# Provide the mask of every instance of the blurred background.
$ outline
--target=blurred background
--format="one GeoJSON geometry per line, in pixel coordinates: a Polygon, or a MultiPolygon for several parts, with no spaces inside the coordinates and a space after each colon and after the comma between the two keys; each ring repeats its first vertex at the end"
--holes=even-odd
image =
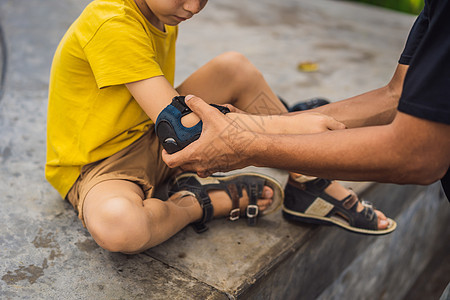
{"type": "Polygon", "coordinates": [[[408,13],[413,14],[419,14],[422,9],[423,9],[424,5],[424,1],[422,0],[394,0],[396,1],[388,0],[351,0],[349,1],[356,2],[366,3],[387,8],[408,13]]]}

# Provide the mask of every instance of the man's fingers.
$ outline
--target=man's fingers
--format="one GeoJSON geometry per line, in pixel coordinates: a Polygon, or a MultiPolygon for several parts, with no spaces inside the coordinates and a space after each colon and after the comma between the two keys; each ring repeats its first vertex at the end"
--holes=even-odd
{"type": "Polygon", "coordinates": [[[185,102],[198,117],[203,120],[219,112],[218,110],[209,105],[204,101],[200,98],[193,95],[187,95],[185,98],[185,102]]]}
{"type": "MultiPolygon", "coordinates": [[[[209,171],[205,170],[200,170],[197,166],[196,164],[188,163],[186,163],[182,156],[183,153],[179,153],[169,154],[164,150],[162,152],[162,158],[165,163],[171,168],[179,167],[181,170],[186,171],[197,172],[199,176],[204,178],[209,176],[211,174],[209,171]]],[[[181,150],[182,151],[185,149],[181,150]]]]}
{"type": "Polygon", "coordinates": [[[176,161],[173,157],[173,155],[168,154],[166,150],[164,148],[162,151],[162,158],[165,163],[166,163],[169,168],[172,168],[177,167],[176,163],[175,163],[176,161]]]}
{"type": "Polygon", "coordinates": [[[184,157],[184,153],[183,151],[184,149],[176,153],[170,154],[164,149],[162,151],[162,158],[169,168],[173,168],[181,166],[185,161],[184,157]]]}

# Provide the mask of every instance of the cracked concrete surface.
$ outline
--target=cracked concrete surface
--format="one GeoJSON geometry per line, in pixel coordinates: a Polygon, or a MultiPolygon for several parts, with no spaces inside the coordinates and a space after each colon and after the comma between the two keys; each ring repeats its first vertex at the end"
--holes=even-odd
{"type": "MultiPolygon", "coordinates": [[[[85,0],[1,0],[0,5],[0,19],[7,50],[0,50],[0,58],[7,53],[8,57],[0,66],[7,69],[0,102],[0,290],[1,299],[225,299],[237,297],[269,273],[282,278],[281,273],[270,273],[289,261],[288,257],[306,250],[305,242],[313,237],[335,238],[353,243],[365,243],[373,240],[351,236],[335,228],[323,228],[288,223],[277,213],[261,219],[257,228],[248,228],[243,220],[234,224],[223,220],[213,221],[207,234],[197,235],[188,227],[165,243],[140,255],[130,256],[108,252],[98,247],[80,223],[70,204],[62,200],[44,178],[46,110],[49,71],[53,53],[64,32],[89,1],[85,0]]],[[[180,83],[190,73],[218,54],[232,50],[242,52],[261,70],[274,90],[291,104],[310,97],[323,96],[334,101],[377,87],[387,82],[392,74],[414,17],[389,11],[336,1],[320,0],[252,1],[244,0],[216,0],[209,3],[203,12],[179,28],[176,82],[180,83]],[[296,66],[303,61],[314,61],[320,69],[313,73],[301,73],[296,66]]],[[[281,284],[273,286],[272,295],[285,295],[281,284]]],[[[381,209],[390,207],[387,202],[378,201],[381,209]]],[[[394,216],[400,212],[392,208],[394,216]]]]}

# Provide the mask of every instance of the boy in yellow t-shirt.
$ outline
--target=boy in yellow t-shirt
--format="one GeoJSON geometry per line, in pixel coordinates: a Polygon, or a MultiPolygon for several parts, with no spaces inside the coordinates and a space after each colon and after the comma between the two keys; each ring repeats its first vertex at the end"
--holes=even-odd
{"type": "MultiPolygon", "coordinates": [[[[238,53],[226,53],[212,60],[187,79],[178,87],[174,89],[175,45],[179,23],[192,17],[206,6],[206,0],[96,0],[89,4],[65,34],[56,51],[52,66],[49,91],[46,178],[78,211],[80,218],[99,245],[111,251],[134,253],[142,251],[162,242],[190,223],[204,219],[205,213],[210,218],[227,214],[233,208],[228,189],[218,190],[217,183],[207,194],[211,202],[209,206],[193,194],[181,191],[164,201],[152,197],[156,187],[180,171],[168,169],[160,157],[162,149],[154,132],[154,120],[174,96],[194,93],[217,103],[232,103],[241,108],[250,107],[256,95],[263,93],[277,99],[251,63],[238,53]]],[[[241,190],[242,181],[264,180],[265,186],[259,186],[257,206],[261,211],[271,206],[276,193],[276,206],[280,205],[282,192],[274,180],[260,176],[244,174],[225,180],[238,186],[238,207],[245,208],[249,202],[246,190],[241,190]]],[[[194,114],[183,117],[183,124],[190,127],[199,121],[194,114]]],[[[285,109],[276,99],[272,105],[281,112],[285,109]]],[[[197,182],[204,190],[212,186],[196,178],[197,182]]]]}
{"type": "MultiPolygon", "coordinates": [[[[155,188],[176,175],[179,170],[169,169],[161,159],[161,147],[154,132],[154,121],[174,96],[195,94],[212,103],[222,104],[229,103],[250,113],[269,114],[286,112],[284,107],[253,65],[240,54],[232,52],[218,56],[190,76],[178,87],[174,89],[175,45],[179,23],[190,18],[202,10],[208,0],[95,0],[89,5],[67,31],[57,49],[53,61],[50,80],[48,113],[46,179],[78,210],[80,218],[98,244],[107,250],[134,253],[143,251],[164,241],[190,223],[203,226],[211,217],[230,215],[230,219],[236,219],[246,207],[247,218],[255,218],[259,212],[269,213],[281,205],[283,191],[277,182],[265,176],[251,174],[203,179],[186,173],[177,178],[174,194],[165,202],[153,197],[155,188]]],[[[182,119],[183,126],[190,127],[198,122],[197,115],[189,114],[182,119]]],[[[278,126],[283,126],[283,117],[272,119],[275,132],[278,126]]],[[[246,126],[257,126],[263,119],[249,117],[250,121],[246,126]]]]}

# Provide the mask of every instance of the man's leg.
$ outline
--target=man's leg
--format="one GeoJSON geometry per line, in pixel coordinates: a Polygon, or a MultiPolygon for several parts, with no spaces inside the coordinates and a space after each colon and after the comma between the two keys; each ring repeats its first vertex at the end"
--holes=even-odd
{"type": "MultiPolygon", "coordinates": [[[[144,199],[144,193],[138,185],[126,180],[108,180],[95,185],[87,194],[84,203],[84,220],[88,230],[96,242],[102,247],[110,251],[128,253],[138,253],[157,245],[165,241],[190,223],[200,220],[203,212],[197,200],[193,196],[181,197],[177,193],[165,201],[153,198],[144,199]]],[[[209,193],[214,209],[214,217],[227,215],[232,208],[231,200],[224,191],[214,191],[209,193]]],[[[270,205],[273,192],[270,188],[264,187],[263,199],[258,200],[259,210],[264,210],[270,205]]],[[[244,208],[248,203],[248,198],[244,189],[240,207],[244,208]]]]}

